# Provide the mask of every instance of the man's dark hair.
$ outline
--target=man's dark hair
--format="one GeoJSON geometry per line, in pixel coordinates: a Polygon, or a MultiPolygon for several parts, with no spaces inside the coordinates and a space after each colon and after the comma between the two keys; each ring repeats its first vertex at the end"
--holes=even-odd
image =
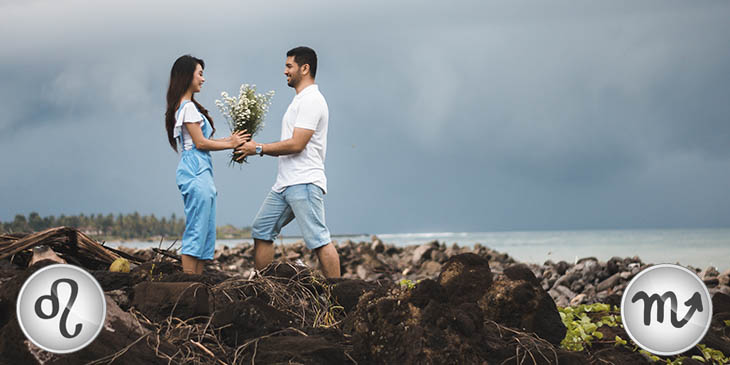
{"type": "Polygon", "coordinates": [[[287,52],[286,57],[294,57],[294,61],[301,67],[305,64],[310,64],[310,72],[313,79],[315,78],[317,69],[317,56],[314,50],[308,47],[304,46],[300,46],[292,49],[287,52]]]}

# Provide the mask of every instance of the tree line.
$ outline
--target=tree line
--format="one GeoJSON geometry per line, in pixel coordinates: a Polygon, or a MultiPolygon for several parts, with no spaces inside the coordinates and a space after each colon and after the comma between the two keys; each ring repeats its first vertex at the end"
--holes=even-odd
{"type": "MultiPolygon", "coordinates": [[[[0,222],[0,231],[7,233],[28,232],[35,232],[58,226],[67,226],[76,228],[93,237],[100,240],[127,239],[147,239],[155,237],[181,238],[185,225],[185,217],[177,217],[174,213],[169,217],[158,218],[154,214],[146,215],[141,215],[137,212],[130,214],[92,214],[66,215],[41,217],[37,212],[32,212],[28,216],[17,214],[12,222],[0,222]]],[[[228,225],[217,228],[219,238],[241,238],[250,236],[250,229],[246,227],[241,229],[228,225]]]]}

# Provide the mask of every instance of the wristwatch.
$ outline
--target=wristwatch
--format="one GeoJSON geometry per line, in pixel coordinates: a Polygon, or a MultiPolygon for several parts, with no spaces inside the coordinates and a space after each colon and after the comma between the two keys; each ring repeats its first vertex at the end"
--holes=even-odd
{"type": "Polygon", "coordinates": [[[260,154],[258,155],[263,156],[263,146],[261,145],[257,145],[255,150],[256,154],[260,154]]]}

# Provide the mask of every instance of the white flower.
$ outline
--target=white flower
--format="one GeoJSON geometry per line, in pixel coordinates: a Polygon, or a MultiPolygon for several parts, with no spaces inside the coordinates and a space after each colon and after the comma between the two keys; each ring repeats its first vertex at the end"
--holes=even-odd
{"type": "Polygon", "coordinates": [[[260,131],[263,125],[264,118],[269,109],[274,92],[273,90],[267,92],[263,94],[256,92],[256,85],[242,84],[237,97],[231,96],[226,92],[221,92],[221,99],[214,101],[216,105],[227,120],[232,131],[237,131],[245,129],[253,135],[260,131]]]}

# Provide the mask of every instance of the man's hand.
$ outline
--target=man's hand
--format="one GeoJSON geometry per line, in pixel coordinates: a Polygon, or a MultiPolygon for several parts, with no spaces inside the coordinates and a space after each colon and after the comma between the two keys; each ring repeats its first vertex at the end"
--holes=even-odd
{"type": "MultiPolygon", "coordinates": [[[[292,137],[278,142],[269,143],[264,145],[265,147],[263,153],[270,156],[275,156],[288,155],[300,153],[303,151],[313,135],[315,131],[310,129],[295,127],[293,133],[292,137]]],[[[235,154],[245,154],[244,156],[252,155],[256,154],[256,146],[261,144],[252,140],[235,149],[235,154]]],[[[239,161],[238,157],[235,161],[239,161]]]]}
{"type": "Polygon", "coordinates": [[[256,154],[255,153],[256,147],[258,143],[254,142],[256,141],[251,140],[251,141],[245,143],[236,148],[234,153],[238,156],[240,156],[236,158],[236,161],[240,161],[247,156],[256,154]]]}

